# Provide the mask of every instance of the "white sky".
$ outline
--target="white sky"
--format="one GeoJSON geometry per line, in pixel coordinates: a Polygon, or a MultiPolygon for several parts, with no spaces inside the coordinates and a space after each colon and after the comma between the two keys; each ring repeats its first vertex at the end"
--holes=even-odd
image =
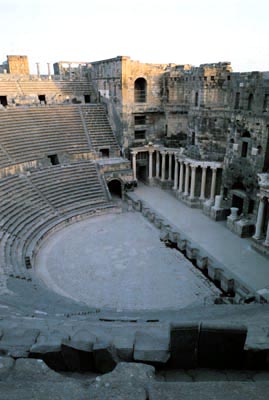
{"type": "Polygon", "coordinates": [[[122,55],[126,55],[141,62],[190,64],[197,65],[208,62],[231,61],[234,71],[269,70],[269,0],[108,0],[0,0],[0,27],[1,31],[0,48],[0,61],[4,61],[7,54],[15,54],[28,55],[32,71],[35,74],[35,62],[40,62],[42,71],[46,73],[46,63],[63,60],[86,61],[95,61],[122,55]]]}

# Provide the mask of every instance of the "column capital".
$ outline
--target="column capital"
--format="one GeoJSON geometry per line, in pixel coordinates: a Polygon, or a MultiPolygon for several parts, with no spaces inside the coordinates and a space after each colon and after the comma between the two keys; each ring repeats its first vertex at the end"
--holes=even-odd
{"type": "Polygon", "coordinates": [[[194,164],[190,164],[190,167],[193,169],[195,169],[199,166],[195,164],[194,164]]]}
{"type": "Polygon", "coordinates": [[[131,151],[131,153],[133,156],[138,154],[138,151],[131,151]]]}

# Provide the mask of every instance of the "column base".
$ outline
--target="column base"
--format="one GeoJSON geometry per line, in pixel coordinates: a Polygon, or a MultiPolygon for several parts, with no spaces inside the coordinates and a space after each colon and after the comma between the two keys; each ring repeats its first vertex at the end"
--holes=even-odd
{"type": "Polygon", "coordinates": [[[234,233],[241,238],[252,237],[253,234],[255,229],[255,226],[252,220],[245,218],[241,218],[239,217],[235,219],[230,216],[228,216],[227,221],[227,227],[234,233]]]}
{"type": "Polygon", "coordinates": [[[261,240],[261,237],[259,236],[254,235],[252,238],[252,239],[257,241],[261,240]]]}
{"type": "Polygon", "coordinates": [[[185,204],[189,207],[192,208],[201,208],[201,204],[198,198],[194,197],[195,198],[191,198],[187,195],[186,197],[185,193],[181,196],[179,196],[179,199],[185,204]]]}
{"type": "Polygon", "coordinates": [[[264,244],[265,243],[260,240],[254,239],[254,237],[252,237],[252,240],[251,247],[256,251],[264,256],[269,259],[269,246],[265,246],[264,244]]]}

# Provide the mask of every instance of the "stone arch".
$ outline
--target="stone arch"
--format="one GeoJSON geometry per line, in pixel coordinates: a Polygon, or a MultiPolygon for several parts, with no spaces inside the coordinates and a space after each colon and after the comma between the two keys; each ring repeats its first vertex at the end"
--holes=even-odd
{"type": "Polygon", "coordinates": [[[122,182],[120,179],[116,178],[111,178],[107,183],[108,188],[110,193],[113,199],[114,198],[122,198],[122,182]]]}
{"type": "Polygon", "coordinates": [[[147,82],[145,78],[140,77],[136,79],[134,83],[134,88],[135,102],[138,103],[145,103],[147,100],[147,82]]]}

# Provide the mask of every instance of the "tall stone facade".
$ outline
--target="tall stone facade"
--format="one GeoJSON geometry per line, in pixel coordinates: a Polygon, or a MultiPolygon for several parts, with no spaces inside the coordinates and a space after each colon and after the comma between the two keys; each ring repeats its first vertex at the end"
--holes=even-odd
{"type": "Polygon", "coordinates": [[[101,97],[108,103],[110,113],[114,122],[117,121],[115,128],[122,148],[126,151],[132,146],[139,146],[148,142],[165,136],[165,118],[162,103],[162,78],[168,64],[144,64],[130,59],[130,57],[119,56],[115,58],[91,63],[91,74],[93,82],[99,92],[101,97]]]}

